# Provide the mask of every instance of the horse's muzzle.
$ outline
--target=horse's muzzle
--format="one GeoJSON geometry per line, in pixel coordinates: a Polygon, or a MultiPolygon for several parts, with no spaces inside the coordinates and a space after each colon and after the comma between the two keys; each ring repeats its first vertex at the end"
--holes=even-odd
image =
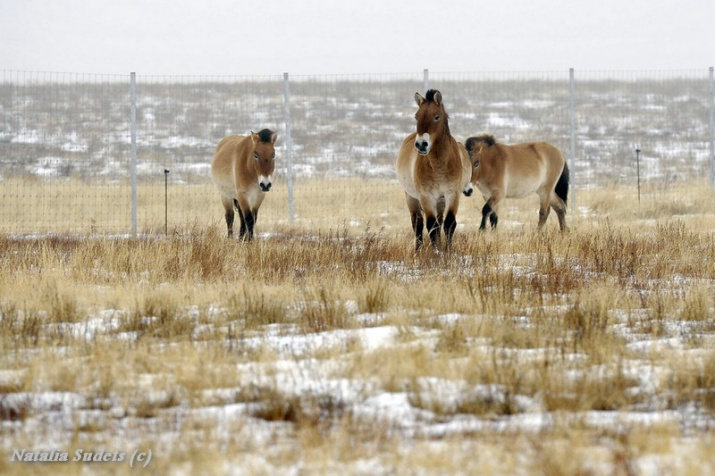
{"type": "Polygon", "coordinates": [[[428,154],[429,152],[429,144],[425,141],[416,141],[415,143],[415,147],[418,153],[423,156],[428,154]]]}
{"type": "Polygon", "coordinates": [[[415,147],[418,153],[423,156],[428,155],[431,148],[431,141],[430,137],[428,133],[418,134],[415,140],[415,147]]]}
{"type": "Polygon", "coordinates": [[[271,182],[265,183],[262,182],[259,184],[262,192],[267,192],[271,190],[272,184],[271,182]]]}

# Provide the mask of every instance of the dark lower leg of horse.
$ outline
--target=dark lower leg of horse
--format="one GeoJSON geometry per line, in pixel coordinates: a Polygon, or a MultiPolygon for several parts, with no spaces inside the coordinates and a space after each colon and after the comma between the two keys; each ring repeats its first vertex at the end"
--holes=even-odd
{"type": "Polygon", "coordinates": [[[541,229],[544,225],[545,224],[549,214],[550,210],[551,209],[547,207],[546,209],[540,209],[539,212],[539,217],[538,228],[541,229]]]}
{"type": "Polygon", "coordinates": [[[239,238],[243,239],[245,235],[247,230],[246,227],[246,223],[243,211],[239,208],[237,208],[238,213],[240,221],[240,223],[239,238]]]}
{"type": "Polygon", "coordinates": [[[244,219],[245,217],[246,235],[246,240],[249,241],[253,240],[255,220],[255,215],[249,211],[245,213],[244,219]]]}
{"type": "Polygon", "coordinates": [[[498,219],[498,215],[494,212],[492,212],[489,217],[490,224],[492,229],[496,229],[497,227],[498,219]]]}
{"type": "Polygon", "coordinates": [[[457,224],[455,215],[452,211],[448,211],[445,217],[443,226],[447,240],[447,247],[449,248],[451,247],[452,239],[456,229],[457,224]]]}
{"type": "Polygon", "coordinates": [[[560,229],[563,232],[567,230],[565,219],[565,209],[554,208],[554,210],[557,215],[559,223],[560,229]]]}
{"type": "MultiPolygon", "coordinates": [[[[239,237],[241,237],[242,238],[245,233],[245,228],[243,214],[241,210],[237,200],[235,198],[233,201],[234,208],[238,214],[239,216],[240,225],[239,232],[239,237]]],[[[233,235],[233,232],[230,234],[233,235]]]]}
{"type": "Polygon", "coordinates": [[[430,237],[430,241],[433,246],[435,246],[438,244],[440,233],[440,224],[439,220],[435,217],[427,217],[426,223],[428,231],[430,237]]]}
{"type": "Polygon", "coordinates": [[[225,214],[225,219],[227,226],[228,233],[228,237],[232,237],[233,233],[234,213],[232,210],[231,211],[227,211],[225,214]]]}
{"type": "Polygon", "coordinates": [[[482,209],[482,218],[481,223],[479,229],[481,230],[485,230],[486,228],[486,224],[488,217],[491,221],[490,215],[491,216],[493,212],[492,208],[488,202],[487,202],[482,209]]]}
{"type": "Polygon", "coordinates": [[[239,237],[242,238],[244,237],[247,231],[245,219],[244,218],[242,213],[240,216],[240,228],[239,237]]]}
{"type": "Polygon", "coordinates": [[[412,228],[414,233],[415,239],[415,250],[419,251],[422,245],[423,241],[423,237],[424,219],[421,212],[411,214],[411,218],[412,228]]]}

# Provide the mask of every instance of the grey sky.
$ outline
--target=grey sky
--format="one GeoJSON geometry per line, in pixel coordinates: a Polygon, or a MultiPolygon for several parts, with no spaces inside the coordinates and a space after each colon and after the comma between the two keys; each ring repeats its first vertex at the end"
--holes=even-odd
{"type": "Polygon", "coordinates": [[[537,71],[573,68],[593,70],[635,70],[704,69],[715,64],[715,2],[703,0],[660,1],[656,0],[488,0],[269,0],[250,2],[239,0],[149,0],[96,1],[82,0],[0,0],[0,69],[98,73],[182,75],[325,74],[418,72],[425,68],[440,72],[473,71],[537,71]]]}

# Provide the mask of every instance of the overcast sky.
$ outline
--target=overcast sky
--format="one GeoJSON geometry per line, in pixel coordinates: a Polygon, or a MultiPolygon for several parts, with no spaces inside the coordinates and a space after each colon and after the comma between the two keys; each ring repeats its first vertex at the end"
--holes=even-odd
{"type": "Polygon", "coordinates": [[[706,69],[715,64],[715,2],[708,0],[489,0],[254,0],[0,0],[0,69],[116,74],[132,73],[157,75],[237,75],[391,73],[419,72],[426,68],[436,72],[506,71],[551,71],[572,68],[587,70],[647,70],[706,69]]]}

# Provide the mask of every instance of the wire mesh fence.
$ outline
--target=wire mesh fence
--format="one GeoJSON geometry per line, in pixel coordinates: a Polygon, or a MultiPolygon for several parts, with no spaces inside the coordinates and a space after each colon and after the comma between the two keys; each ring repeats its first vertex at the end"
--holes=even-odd
{"type": "Polygon", "coordinates": [[[0,93],[0,233],[38,233],[119,234],[132,232],[132,207],[141,233],[162,232],[167,224],[175,229],[221,224],[224,215],[209,177],[210,160],[221,137],[269,128],[279,132],[276,183],[262,209],[258,228],[296,224],[312,228],[382,226],[397,218],[401,224],[407,220],[404,210],[391,205],[403,195],[394,178],[394,159],[403,139],[414,130],[414,93],[432,87],[442,91],[452,134],[459,140],[487,131],[506,144],[544,139],[562,149],[569,160],[576,194],[580,188],[636,181],[636,148],[640,149],[641,180],[664,184],[708,177],[712,161],[713,70],[649,72],[571,72],[431,73],[380,75],[181,77],[136,75],[136,182],[132,178],[130,75],[99,75],[2,71],[0,93]],[[365,216],[355,216],[356,209],[370,210],[365,216]]]}

